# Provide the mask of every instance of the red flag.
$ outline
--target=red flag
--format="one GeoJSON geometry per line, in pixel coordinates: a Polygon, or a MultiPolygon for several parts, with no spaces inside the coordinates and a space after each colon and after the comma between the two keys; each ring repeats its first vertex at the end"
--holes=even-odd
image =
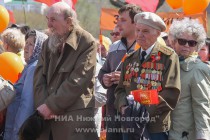
{"type": "Polygon", "coordinates": [[[73,5],[72,6],[72,7],[75,11],[75,6],[77,2],[77,0],[72,0],[73,5]]]}
{"type": "Polygon", "coordinates": [[[15,24],[16,22],[15,18],[14,17],[13,11],[9,10],[7,10],[9,14],[10,22],[11,23],[15,24]]]}
{"type": "Polygon", "coordinates": [[[59,0],[65,2],[75,10],[75,5],[77,2],[77,0],[59,0]]]}
{"type": "Polygon", "coordinates": [[[141,7],[143,11],[151,12],[155,12],[158,4],[159,2],[159,0],[126,0],[127,3],[135,4],[141,7]]]}
{"type": "Polygon", "coordinates": [[[46,5],[50,6],[55,3],[61,1],[59,0],[34,0],[34,1],[46,4],[46,5]]]}
{"type": "Polygon", "coordinates": [[[77,0],[72,0],[73,4],[75,5],[77,2],[77,0]]]}
{"type": "Polygon", "coordinates": [[[46,5],[50,6],[55,3],[58,2],[64,1],[65,2],[69,5],[72,6],[73,9],[76,9],[74,8],[76,3],[77,3],[77,0],[34,0],[34,1],[46,4],[46,5]]]}

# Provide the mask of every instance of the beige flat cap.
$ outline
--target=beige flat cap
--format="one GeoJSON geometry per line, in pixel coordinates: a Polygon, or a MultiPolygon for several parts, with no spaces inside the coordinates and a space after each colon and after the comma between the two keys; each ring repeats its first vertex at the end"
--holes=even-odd
{"type": "Polygon", "coordinates": [[[162,32],[165,31],[166,27],[165,23],[164,22],[161,17],[154,13],[150,12],[142,12],[137,14],[136,14],[134,18],[134,22],[137,23],[144,24],[156,29],[162,32]]]}

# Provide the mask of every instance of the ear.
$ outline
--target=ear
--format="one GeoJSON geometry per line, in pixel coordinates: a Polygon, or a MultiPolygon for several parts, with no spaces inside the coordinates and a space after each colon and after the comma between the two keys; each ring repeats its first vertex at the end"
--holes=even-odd
{"type": "Polygon", "coordinates": [[[157,30],[157,36],[159,37],[161,33],[161,31],[157,30]]]}
{"type": "Polygon", "coordinates": [[[172,49],[175,45],[176,41],[175,37],[173,37],[169,32],[168,39],[169,43],[172,47],[172,49]]]}

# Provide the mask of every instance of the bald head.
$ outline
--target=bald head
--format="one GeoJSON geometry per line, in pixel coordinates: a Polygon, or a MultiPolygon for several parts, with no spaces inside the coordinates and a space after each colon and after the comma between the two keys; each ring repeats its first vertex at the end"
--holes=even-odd
{"type": "MultiPolygon", "coordinates": [[[[70,17],[72,21],[72,24],[75,26],[79,25],[78,24],[77,17],[75,12],[72,8],[72,2],[67,2],[71,4],[70,6],[65,2],[58,2],[54,4],[50,7],[49,8],[47,14],[54,14],[56,16],[61,17],[59,18],[64,17],[64,19],[68,18],[70,17]]],[[[67,1],[72,1],[70,0],[64,0],[67,1]]]]}
{"type": "Polygon", "coordinates": [[[69,5],[64,2],[58,2],[54,4],[49,8],[48,13],[51,12],[55,14],[58,14],[59,15],[64,13],[64,11],[68,11],[72,9],[69,5]]]}

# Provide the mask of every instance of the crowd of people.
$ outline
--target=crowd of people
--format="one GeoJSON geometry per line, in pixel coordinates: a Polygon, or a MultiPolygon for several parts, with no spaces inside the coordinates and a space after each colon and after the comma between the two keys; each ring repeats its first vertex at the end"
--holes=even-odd
{"type": "Polygon", "coordinates": [[[22,26],[14,24],[6,29],[1,35],[0,48],[0,53],[9,52],[15,53],[21,58],[24,68],[17,82],[13,84],[0,76],[0,101],[1,121],[5,114],[5,123],[1,129],[2,133],[1,137],[5,140],[90,140],[97,140],[101,138],[101,132],[105,130],[107,140],[210,140],[210,41],[202,24],[196,19],[185,18],[180,20],[174,20],[167,33],[165,23],[157,14],[150,12],[144,12],[138,5],[128,4],[123,6],[118,10],[119,17],[116,25],[111,33],[111,40],[103,35],[103,40],[95,38],[80,26],[75,11],[68,5],[62,2],[58,2],[49,7],[46,16],[48,28],[47,32],[43,32],[33,29],[26,25],[22,26]]]}

